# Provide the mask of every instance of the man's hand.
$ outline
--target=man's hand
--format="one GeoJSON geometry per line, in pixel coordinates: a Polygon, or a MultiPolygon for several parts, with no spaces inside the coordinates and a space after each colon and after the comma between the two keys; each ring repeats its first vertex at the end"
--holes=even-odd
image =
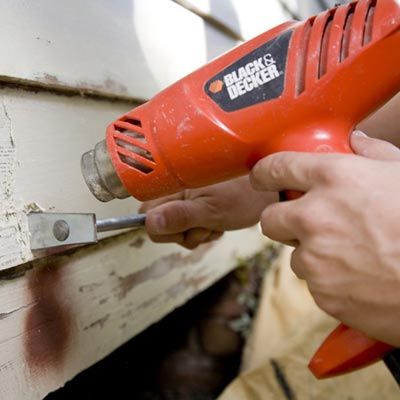
{"type": "Polygon", "coordinates": [[[267,157],[256,164],[250,177],[254,188],[267,191],[294,190],[305,193],[301,198],[283,203],[272,204],[263,211],[261,218],[263,233],[276,241],[296,244],[291,261],[293,270],[299,278],[305,279],[316,302],[322,309],[351,327],[361,330],[370,336],[396,346],[400,344],[400,150],[389,143],[363,136],[359,131],[352,134],[351,143],[353,150],[359,155],[314,154],[284,152],[267,157]]]}
{"type": "Polygon", "coordinates": [[[189,189],[177,194],[152,201],[145,202],[140,210],[147,213],[146,226],[149,235],[153,241],[161,243],[170,242],[176,242],[187,248],[192,249],[201,244],[219,238],[224,231],[244,228],[254,225],[259,221],[260,215],[265,206],[278,199],[277,194],[261,192],[252,189],[248,176],[198,189],[189,189]]]}

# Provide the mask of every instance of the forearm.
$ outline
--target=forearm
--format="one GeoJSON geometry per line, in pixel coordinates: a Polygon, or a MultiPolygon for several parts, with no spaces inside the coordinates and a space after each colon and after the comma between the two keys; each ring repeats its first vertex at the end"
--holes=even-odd
{"type": "Polygon", "coordinates": [[[359,124],[357,128],[365,132],[369,136],[387,141],[399,147],[400,147],[400,93],[399,93],[374,114],[359,124]]]}

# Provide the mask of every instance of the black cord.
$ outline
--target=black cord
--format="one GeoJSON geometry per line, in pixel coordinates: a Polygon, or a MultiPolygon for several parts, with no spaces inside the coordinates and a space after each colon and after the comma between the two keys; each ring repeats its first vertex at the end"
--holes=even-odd
{"type": "Polygon", "coordinates": [[[400,349],[396,349],[384,356],[383,360],[389,370],[399,386],[400,386],[400,349]]]}

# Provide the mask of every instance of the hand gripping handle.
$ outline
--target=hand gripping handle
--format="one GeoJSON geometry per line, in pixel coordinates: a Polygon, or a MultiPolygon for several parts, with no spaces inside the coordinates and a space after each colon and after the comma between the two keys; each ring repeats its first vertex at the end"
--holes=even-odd
{"type": "MultiPolygon", "coordinates": [[[[341,323],[325,340],[321,345],[310,361],[308,366],[315,377],[319,379],[331,377],[349,372],[369,365],[383,358],[394,349],[392,346],[369,338],[360,332],[352,329],[341,323]]],[[[293,200],[300,197],[303,194],[293,191],[284,191],[280,193],[280,201],[293,200]]],[[[388,366],[394,376],[399,375],[399,371],[393,371],[393,367],[388,366]]]]}
{"type": "MultiPolygon", "coordinates": [[[[325,339],[309,363],[309,368],[314,375],[318,379],[330,377],[346,373],[369,365],[383,358],[394,350],[392,346],[367,337],[362,333],[341,324],[325,339]]],[[[332,140],[329,146],[329,152],[349,153],[353,153],[348,143],[348,138],[346,145],[339,144],[341,135],[332,135],[332,140]]],[[[293,200],[300,197],[303,193],[289,190],[280,192],[280,201],[293,200]]],[[[400,367],[397,367],[399,371],[395,372],[392,367],[387,363],[388,366],[394,376],[399,375],[400,367]]],[[[296,151],[302,151],[297,146],[296,151]]]]}

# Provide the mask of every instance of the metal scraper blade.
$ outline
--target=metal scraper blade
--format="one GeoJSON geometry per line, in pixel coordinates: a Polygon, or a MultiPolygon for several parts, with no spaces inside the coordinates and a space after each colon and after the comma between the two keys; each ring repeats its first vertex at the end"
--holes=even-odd
{"type": "Polygon", "coordinates": [[[73,247],[77,245],[89,244],[97,242],[96,220],[95,214],[90,213],[86,214],[76,213],[29,213],[28,218],[31,250],[35,251],[51,249],[56,250],[59,248],[73,247]]]}
{"type": "Polygon", "coordinates": [[[115,230],[137,228],[141,227],[145,224],[146,214],[136,214],[96,220],[95,214],[91,213],[53,213],[39,212],[37,213],[29,213],[28,218],[31,250],[35,252],[43,252],[50,254],[76,246],[94,243],[98,241],[97,233],[115,230]]]}

